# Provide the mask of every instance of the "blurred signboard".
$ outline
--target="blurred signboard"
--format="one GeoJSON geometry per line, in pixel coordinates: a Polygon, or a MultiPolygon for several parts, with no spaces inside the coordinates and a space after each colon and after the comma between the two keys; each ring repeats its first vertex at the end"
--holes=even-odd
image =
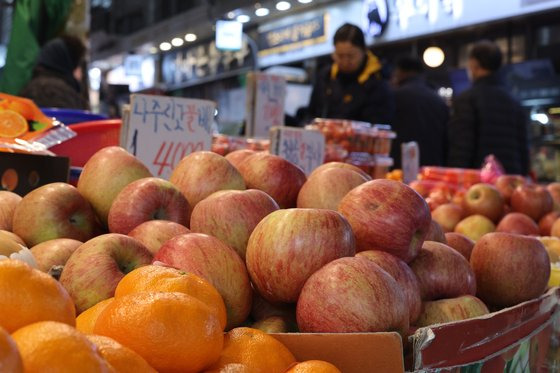
{"type": "Polygon", "coordinates": [[[170,88],[179,88],[230,75],[253,68],[254,61],[247,38],[243,37],[240,49],[236,51],[228,50],[219,50],[214,40],[207,43],[187,47],[171,51],[165,54],[162,61],[162,81],[170,88]]]}
{"type": "Polygon", "coordinates": [[[122,129],[125,133],[121,138],[123,147],[136,156],[148,167],[154,176],[168,179],[178,162],[185,156],[195,151],[204,150],[210,150],[212,138],[212,126],[216,104],[212,101],[193,99],[137,94],[131,95],[130,111],[127,116],[122,129]]]}
{"type": "Polygon", "coordinates": [[[286,25],[282,25],[258,34],[258,38],[259,56],[265,56],[271,54],[284,52],[295,49],[302,48],[312,45],[325,42],[327,39],[327,34],[326,30],[328,22],[328,14],[316,15],[309,19],[305,19],[286,25]]]}
{"type": "Polygon", "coordinates": [[[284,107],[286,92],[286,82],[284,78],[280,76],[262,73],[251,72],[247,76],[247,99],[246,122],[246,136],[253,137],[267,138],[271,127],[284,125],[284,107]]]}

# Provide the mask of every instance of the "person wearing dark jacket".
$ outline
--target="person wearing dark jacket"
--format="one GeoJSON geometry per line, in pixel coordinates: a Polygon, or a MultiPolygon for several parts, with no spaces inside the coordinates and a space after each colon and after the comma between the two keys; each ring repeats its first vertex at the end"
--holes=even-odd
{"type": "Polygon", "coordinates": [[[79,81],[81,80],[81,63],[84,58],[86,49],[80,39],[70,36],[63,36],[54,39],[45,44],[40,52],[38,60],[33,72],[32,78],[22,90],[19,95],[31,99],[40,107],[49,107],[88,110],[88,103],[80,94],[81,89],[79,81]]]}
{"type": "Polygon", "coordinates": [[[391,155],[394,160],[394,167],[401,168],[401,144],[410,141],[417,141],[420,151],[420,165],[430,165],[443,166],[446,162],[447,133],[446,129],[449,118],[449,109],[443,100],[425,80],[422,75],[424,70],[422,62],[418,58],[406,56],[399,59],[396,63],[396,67],[393,76],[393,82],[396,87],[394,91],[396,107],[395,116],[392,128],[398,134],[392,146],[391,155]]]}
{"type": "Polygon", "coordinates": [[[502,61],[502,55],[498,46],[490,41],[482,41],[475,44],[469,54],[467,69],[473,83],[472,87],[460,94],[453,102],[452,113],[449,125],[449,148],[448,165],[453,167],[480,168],[486,156],[493,154],[502,164],[507,173],[525,175],[529,174],[529,147],[527,118],[521,106],[506,89],[498,74],[502,61]]]}
{"type": "Polygon", "coordinates": [[[320,71],[316,84],[314,85],[307,114],[311,118],[318,117],[344,119],[386,124],[390,124],[393,118],[394,110],[394,104],[392,92],[388,84],[381,76],[382,66],[378,58],[366,48],[364,36],[360,28],[350,24],[345,24],[336,31],[334,38],[333,64],[320,71]]]}

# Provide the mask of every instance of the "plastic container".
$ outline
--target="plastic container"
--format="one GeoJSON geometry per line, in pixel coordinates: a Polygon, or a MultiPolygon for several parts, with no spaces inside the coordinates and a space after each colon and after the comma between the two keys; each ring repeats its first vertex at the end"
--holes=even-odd
{"type": "Polygon", "coordinates": [[[373,149],[370,153],[381,155],[389,155],[391,151],[392,141],[397,135],[395,132],[391,131],[391,127],[387,125],[375,125],[373,128],[376,130],[375,135],[375,140],[374,144],[373,149]]]}
{"type": "Polygon", "coordinates": [[[394,162],[393,158],[383,155],[374,155],[374,166],[371,175],[373,179],[377,179],[386,178],[390,168],[393,166],[394,162]]]}
{"type": "Polygon", "coordinates": [[[345,162],[353,165],[358,167],[367,173],[371,175],[373,173],[375,165],[375,161],[374,157],[370,154],[365,152],[355,152],[349,154],[345,161],[345,162]]]}
{"type": "Polygon", "coordinates": [[[77,123],[92,121],[107,120],[107,117],[99,114],[95,114],[88,111],[78,110],[73,109],[51,108],[41,108],[41,110],[46,116],[55,118],[59,121],[67,125],[71,125],[77,123]]]}
{"type": "Polygon", "coordinates": [[[119,146],[120,138],[121,119],[110,119],[108,120],[94,121],[79,123],[72,125],[72,129],[77,133],[77,136],[58,145],[54,146],[48,149],[58,155],[70,157],[71,166],[78,167],[82,167],[92,155],[103,147],[112,146],[119,146]]]}

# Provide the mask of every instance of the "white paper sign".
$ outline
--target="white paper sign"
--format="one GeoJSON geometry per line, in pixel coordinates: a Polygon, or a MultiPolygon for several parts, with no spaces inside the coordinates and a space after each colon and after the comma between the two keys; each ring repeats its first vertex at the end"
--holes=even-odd
{"type": "Polygon", "coordinates": [[[420,153],[419,147],[417,142],[413,141],[412,142],[402,143],[401,146],[401,163],[403,174],[403,182],[407,184],[414,180],[416,180],[418,175],[419,169],[419,163],[420,153]]]}
{"type": "Polygon", "coordinates": [[[302,168],[306,175],[309,175],[314,169],[323,164],[325,155],[325,137],[319,130],[309,130],[297,128],[285,127],[273,127],[270,131],[271,142],[270,149],[272,154],[278,155],[302,168]]]}
{"type": "Polygon", "coordinates": [[[257,137],[266,138],[269,134],[270,128],[274,126],[284,126],[284,107],[286,92],[286,82],[284,77],[261,73],[248,73],[248,87],[249,91],[247,95],[248,100],[247,121],[247,135],[251,137],[257,137]]]}
{"type": "Polygon", "coordinates": [[[212,139],[212,126],[216,104],[211,101],[161,96],[135,94],[131,96],[130,112],[124,140],[126,143],[125,148],[140,159],[150,170],[154,176],[168,179],[177,163],[185,156],[195,151],[210,150],[212,139]]]}

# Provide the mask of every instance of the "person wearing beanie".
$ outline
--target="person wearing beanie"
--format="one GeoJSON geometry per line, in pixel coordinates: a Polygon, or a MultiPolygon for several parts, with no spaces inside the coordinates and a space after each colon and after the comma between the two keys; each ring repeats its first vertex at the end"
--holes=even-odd
{"type": "Polygon", "coordinates": [[[82,96],[80,83],[82,76],[82,63],[85,56],[86,48],[79,38],[71,36],[63,36],[54,39],[45,44],[41,50],[31,80],[20,92],[20,96],[32,99],[39,107],[77,109],[88,110],[88,103],[82,96]]]}

